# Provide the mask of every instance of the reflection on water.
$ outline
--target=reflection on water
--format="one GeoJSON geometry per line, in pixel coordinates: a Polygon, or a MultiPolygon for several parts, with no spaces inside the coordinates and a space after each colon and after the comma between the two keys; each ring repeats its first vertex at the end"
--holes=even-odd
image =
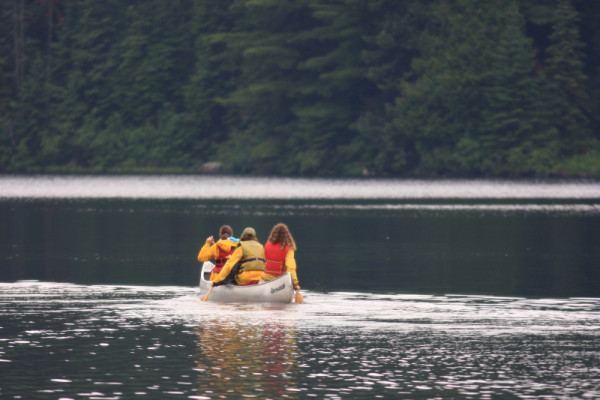
{"type": "Polygon", "coordinates": [[[0,398],[72,399],[79,398],[98,399],[167,398],[182,399],[297,398],[360,399],[383,398],[462,398],[471,399],[514,398],[600,398],[600,298],[534,299],[515,297],[472,296],[379,295],[364,293],[317,293],[305,291],[305,303],[281,306],[205,303],[198,302],[197,289],[181,287],[93,286],[32,282],[0,284],[0,398]]]}
{"type": "Polygon", "coordinates": [[[224,398],[233,393],[237,396],[255,397],[259,393],[262,398],[296,398],[297,390],[297,336],[294,328],[278,320],[277,309],[271,310],[267,307],[266,312],[275,311],[273,318],[268,320],[254,320],[243,316],[252,306],[236,306],[236,320],[231,320],[226,316],[215,315],[214,319],[205,320],[196,330],[198,337],[198,345],[197,368],[199,385],[206,396],[213,396],[224,398]]]}

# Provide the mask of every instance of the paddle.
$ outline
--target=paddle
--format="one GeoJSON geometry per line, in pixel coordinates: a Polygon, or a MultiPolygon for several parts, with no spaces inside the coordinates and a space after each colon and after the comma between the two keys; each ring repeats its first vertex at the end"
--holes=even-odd
{"type": "Polygon", "coordinates": [[[201,298],[200,301],[207,301],[208,297],[212,290],[214,286],[214,283],[213,283],[210,288],[206,295],[201,298]]]}
{"type": "Polygon", "coordinates": [[[303,297],[299,290],[295,288],[296,295],[295,302],[298,303],[302,303],[303,301],[303,297]]]}
{"type": "Polygon", "coordinates": [[[230,283],[235,283],[235,277],[239,271],[240,268],[242,263],[242,259],[235,263],[234,265],[226,278],[218,282],[213,282],[209,290],[206,295],[201,298],[200,301],[207,301],[209,295],[214,287],[217,286],[224,285],[230,283]]]}

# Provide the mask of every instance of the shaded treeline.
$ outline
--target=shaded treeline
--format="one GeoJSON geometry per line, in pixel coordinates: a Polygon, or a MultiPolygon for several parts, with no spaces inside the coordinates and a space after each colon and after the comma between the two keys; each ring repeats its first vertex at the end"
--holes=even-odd
{"type": "Polygon", "coordinates": [[[218,161],[232,173],[333,175],[578,176],[600,176],[600,23],[600,2],[582,0],[104,0],[6,0],[0,3],[0,172],[78,172],[197,171],[205,162],[218,161]]]}

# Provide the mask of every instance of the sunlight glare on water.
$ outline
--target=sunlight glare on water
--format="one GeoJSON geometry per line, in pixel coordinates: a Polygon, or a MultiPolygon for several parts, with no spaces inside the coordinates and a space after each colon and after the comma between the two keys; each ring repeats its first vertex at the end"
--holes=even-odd
{"type": "Polygon", "coordinates": [[[471,398],[600,398],[599,352],[600,298],[530,299],[517,297],[405,295],[340,292],[326,294],[304,291],[305,303],[284,305],[201,303],[196,288],[61,284],[28,281],[0,285],[0,366],[3,378],[0,391],[7,398],[143,398],[180,398],[199,399],[256,397],[261,398],[471,398]],[[41,380],[26,372],[36,362],[48,371],[41,380]]]}
{"type": "Polygon", "coordinates": [[[370,199],[488,198],[495,199],[534,198],[542,199],[565,198],[577,198],[581,199],[600,198],[600,183],[593,181],[505,181],[483,180],[420,180],[398,179],[337,179],[205,176],[185,175],[163,176],[41,176],[0,176],[0,198],[123,198],[188,199],[339,199],[347,198],[370,199]]]}

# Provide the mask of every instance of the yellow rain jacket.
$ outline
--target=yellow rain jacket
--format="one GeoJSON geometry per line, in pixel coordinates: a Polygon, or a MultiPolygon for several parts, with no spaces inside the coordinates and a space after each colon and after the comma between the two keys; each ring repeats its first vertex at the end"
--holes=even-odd
{"type": "MultiPolygon", "coordinates": [[[[217,260],[220,256],[220,252],[228,253],[235,247],[239,244],[228,240],[221,239],[212,245],[206,242],[201,249],[199,253],[197,258],[199,262],[204,262],[208,261],[212,259],[217,260]]],[[[220,271],[213,271],[209,280],[214,281],[218,275],[220,271]]]]}
{"type": "Polygon", "coordinates": [[[240,285],[244,285],[249,282],[253,281],[257,281],[261,279],[264,273],[264,266],[265,262],[264,255],[264,250],[263,245],[254,240],[248,240],[246,241],[241,241],[239,245],[214,281],[217,282],[224,280],[229,274],[233,266],[240,260],[244,261],[248,260],[249,261],[242,264],[241,272],[236,275],[236,282],[240,285]]]}

